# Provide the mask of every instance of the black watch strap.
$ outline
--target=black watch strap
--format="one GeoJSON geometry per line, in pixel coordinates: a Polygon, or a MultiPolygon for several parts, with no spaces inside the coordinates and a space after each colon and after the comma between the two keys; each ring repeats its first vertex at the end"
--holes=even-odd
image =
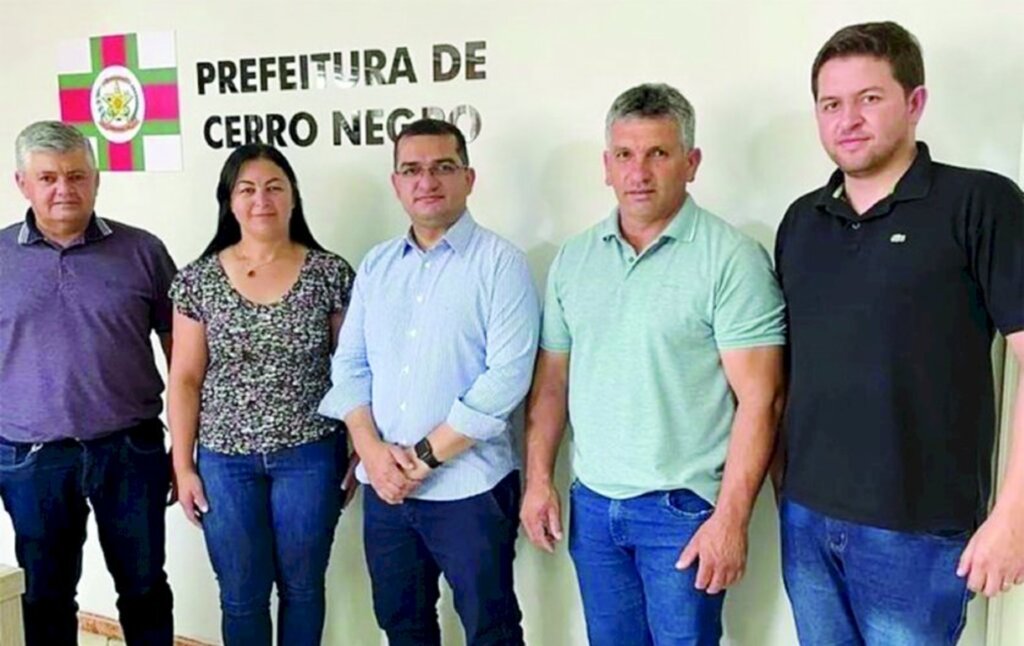
{"type": "Polygon", "coordinates": [[[439,468],[443,463],[438,460],[434,455],[433,450],[428,438],[425,437],[415,444],[414,449],[417,457],[430,467],[432,469],[439,468]]]}

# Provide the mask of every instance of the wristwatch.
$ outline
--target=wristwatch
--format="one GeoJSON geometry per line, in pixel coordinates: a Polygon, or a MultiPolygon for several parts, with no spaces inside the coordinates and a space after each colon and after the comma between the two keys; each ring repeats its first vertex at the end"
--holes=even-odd
{"type": "Polygon", "coordinates": [[[428,438],[425,437],[415,444],[414,449],[417,457],[430,467],[431,469],[435,469],[441,466],[443,463],[434,456],[433,450],[428,438]]]}

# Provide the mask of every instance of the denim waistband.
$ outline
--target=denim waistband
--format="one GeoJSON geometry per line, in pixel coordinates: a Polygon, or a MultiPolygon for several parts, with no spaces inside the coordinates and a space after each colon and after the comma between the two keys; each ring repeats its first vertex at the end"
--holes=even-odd
{"type": "Polygon", "coordinates": [[[57,447],[83,444],[89,446],[97,446],[120,439],[123,434],[134,431],[152,429],[164,430],[163,422],[158,418],[146,419],[131,426],[114,430],[97,438],[82,440],[74,438],[64,438],[47,442],[16,442],[0,437],[0,445],[15,447],[52,446],[57,447]]]}

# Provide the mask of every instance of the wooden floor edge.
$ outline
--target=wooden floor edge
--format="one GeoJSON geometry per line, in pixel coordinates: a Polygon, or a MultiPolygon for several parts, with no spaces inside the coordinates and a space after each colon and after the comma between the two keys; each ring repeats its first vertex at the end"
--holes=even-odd
{"type": "MultiPolygon", "coordinates": [[[[114,619],[91,613],[79,612],[79,631],[119,640],[124,640],[123,632],[118,622],[114,619]]],[[[183,637],[176,636],[174,640],[174,646],[215,646],[210,643],[183,637]]]]}

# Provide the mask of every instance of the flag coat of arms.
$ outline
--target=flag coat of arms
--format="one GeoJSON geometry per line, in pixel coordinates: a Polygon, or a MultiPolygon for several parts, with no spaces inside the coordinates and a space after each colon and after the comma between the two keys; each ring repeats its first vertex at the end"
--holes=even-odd
{"type": "Polygon", "coordinates": [[[181,137],[176,56],[173,32],[119,34],[78,39],[61,43],[59,51],[58,83],[62,121],[78,128],[93,144],[99,170],[111,171],[172,171],[181,169],[181,137]]]}

